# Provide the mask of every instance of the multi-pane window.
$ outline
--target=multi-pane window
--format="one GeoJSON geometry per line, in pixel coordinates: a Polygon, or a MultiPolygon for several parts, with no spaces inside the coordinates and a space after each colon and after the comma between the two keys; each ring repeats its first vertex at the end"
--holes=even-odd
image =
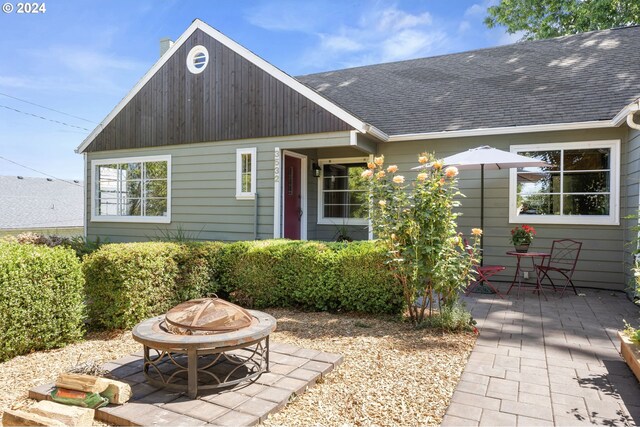
{"type": "Polygon", "coordinates": [[[547,162],[550,166],[529,168],[519,168],[512,173],[510,222],[562,223],[592,223],[613,224],[618,222],[617,206],[618,182],[618,142],[595,142],[582,144],[572,143],[512,147],[513,152],[547,162]]]}
{"type": "Polygon", "coordinates": [[[236,149],[236,199],[255,199],[256,183],[256,147],[252,148],[236,149]]]}
{"type": "Polygon", "coordinates": [[[92,216],[93,220],[127,220],[138,221],[159,219],[163,222],[169,222],[170,160],[168,156],[157,157],[118,159],[92,162],[94,182],[92,216]]]}
{"type": "Polygon", "coordinates": [[[368,195],[364,179],[360,176],[367,167],[366,162],[357,162],[335,161],[337,162],[325,163],[321,162],[322,172],[320,179],[320,217],[319,222],[334,223],[366,223],[368,216],[368,195]]]}

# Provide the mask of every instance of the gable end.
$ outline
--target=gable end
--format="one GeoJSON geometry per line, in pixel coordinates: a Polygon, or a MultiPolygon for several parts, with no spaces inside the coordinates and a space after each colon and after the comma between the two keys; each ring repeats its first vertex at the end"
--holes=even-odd
{"type": "Polygon", "coordinates": [[[79,150],[89,152],[217,141],[353,130],[352,126],[211,36],[197,27],[138,91],[93,138],[89,137],[79,150]],[[196,45],[203,45],[209,51],[209,64],[201,74],[193,74],[188,71],[186,64],[187,53],[196,45]]]}

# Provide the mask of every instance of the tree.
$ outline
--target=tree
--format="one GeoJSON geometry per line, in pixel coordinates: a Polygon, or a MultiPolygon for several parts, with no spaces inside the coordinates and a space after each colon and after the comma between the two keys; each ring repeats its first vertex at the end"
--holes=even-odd
{"type": "Polygon", "coordinates": [[[488,15],[483,22],[490,28],[500,25],[506,26],[508,33],[524,32],[524,40],[542,39],[596,30],[608,29],[617,27],[640,24],[640,1],[636,0],[501,0],[499,4],[488,8],[488,15]]]}

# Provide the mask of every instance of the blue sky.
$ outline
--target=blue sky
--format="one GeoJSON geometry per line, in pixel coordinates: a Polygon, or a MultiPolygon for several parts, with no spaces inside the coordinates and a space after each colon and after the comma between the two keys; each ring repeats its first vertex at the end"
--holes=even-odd
{"type": "Polygon", "coordinates": [[[288,73],[297,75],[361,65],[437,55],[515,42],[518,38],[499,28],[488,30],[482,23],[487,7],[497,0],[386,1],[326,0],[319,1],[283,0],[231,1],[223,0],[59,1],[45,2],[47,12],[39,14],[0,13],[0,175],[44,176],[11,163],[7,159],[60,178],[82,178],[82,158],[73,151],[88,134],[118,103],[159,57],[159,39],[166,37],[176,40],[195,18],[199,18],[288,73]]]}

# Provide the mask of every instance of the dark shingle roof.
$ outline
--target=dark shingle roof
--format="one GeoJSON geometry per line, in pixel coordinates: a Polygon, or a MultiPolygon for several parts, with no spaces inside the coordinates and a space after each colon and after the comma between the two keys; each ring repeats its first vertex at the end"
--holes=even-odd
{"type": "Polygon", "coordinates": [[[344,108],[390,135],[500,127],[607,120],[612,119],[620,110],[640,96],[640,62],[637,55],[640,42],[640,26],[600,31],[544,40],[523,42],[510,45],[441,56],[341,70],[297,77],[303,83],[315,89],[344,108]]]}
{"type": "Polygon", "coordinates": [[[83,226],[83,182],[73,183],[58,180],[50,181],[44,178],[25,177],[20,179],[15,176],[0,176],[0,229],[24,229],[47,228],[78,227],[83,226]]]}

